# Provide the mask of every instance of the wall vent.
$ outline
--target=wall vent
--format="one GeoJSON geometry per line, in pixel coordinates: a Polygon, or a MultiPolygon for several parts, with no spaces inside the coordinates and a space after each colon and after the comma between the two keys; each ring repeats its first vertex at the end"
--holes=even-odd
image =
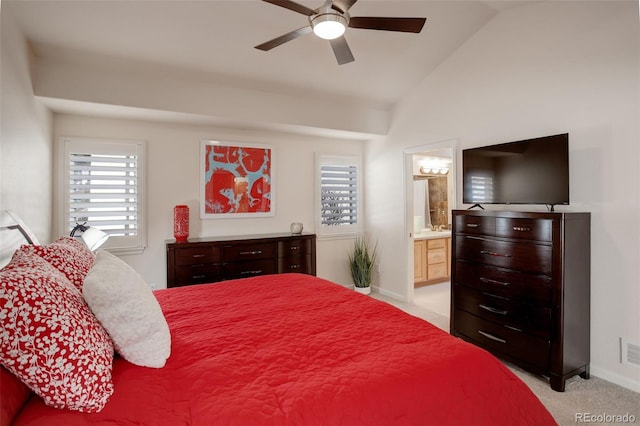
{"type": "Polygon", "coordinates": [[[623,337],[621,340],[621,358],[622,364],[632,365],[640,368],[640,343],[636,342],[633,342],[628,339],[623,337]]]}

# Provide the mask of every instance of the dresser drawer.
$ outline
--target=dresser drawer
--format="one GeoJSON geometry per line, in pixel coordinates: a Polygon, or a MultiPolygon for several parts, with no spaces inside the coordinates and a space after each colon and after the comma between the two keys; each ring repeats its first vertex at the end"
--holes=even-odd
{"type": "Polygon", "coordinates": [[[545,339],[516,330],[505,325],[482,319],[461,310],[454,309],[456,331],[485,348],[499,355],[503,354],[523,361],[540,369],[546,370],[549,366],[550,352],[550,340],[545,339]]]}
{"type": "Polygon", "coordinates": [[[495,235],[499,237],[512,238],[542,241],[552,241],[552,219],[537,219],[515,218],[495,218],[496,231],[495,235]]]}
{"type": "Polygon", "coordinates": [[[217,237],[193,238],[184,243],[177,243],[172,240],[166,243],[167,265],[167,288],[192,284],[211,283],[219,281],[261,275],[289,272],[298,272],[312,275],[316,275],[316,236],[312,234],[301,234],[279,233],[248,236],[241,236],[229,238],[217,237]]]}
{"type": "Polygon", "coordinates": [[[312,249],[312,241],[309,239],[296,239],[294,240],[287,240],[278,242],[278,253],[279,257],[295,256],[299,256],[311,253],[312,249]]]}
{"type": "Polygon", "coordinates": [[[175,286],[179,286],[193,284],[209,283],[223,280],[222,273],[222,267],[218,264],[196,264],[194,265],[188,265],[176,267],[175,272],[175,286]]]}
{"type": "Polygon", "coordinates": [[[486,293],[478,292],[455,284],[454,297],[454,303],[456,307],[483,319],[494,321],[532,333],[546,339],[550,339],[551,317],[551,309],[547,307],[526,303],[516,301],[486,293]]]}
{"type": "Polygon", "coordinates": [[[552,263],[552,247],[549,245],[537,244],[519,243],[476,237],[460,236],[456,238],[456,254],[458,259],[464,259],[479,262],[489,265],[536,273],[547,274],[551,275],[552,263]]]}
{"type": "Polygon", "coordinates": [[[481,291],[516,300],[525,300],[535,304],[547,307],[551,305],[551,277],[546,275],[529,274],[507,269],[493,267],[471,262],[457,260],[454,264],[456,283],[481,291]]]}
{"type": "Polygon", "coordinates": [[[259,259],[252,261],[224,263],[224,279],[230,279],[243,278],[260,275],[271,274],[276,274],[277,270],[276,259],[259,259]]]}
{"type": "Polygon", "coordinates": [[[297,256],[282,257],[278,259],[278,273],[296,273],[311,274],[312,270],[312,261],[310,253],[309,255],[297,256]]]}
{"type": "Polygon", "coordinates": [[[476,235],[495,235],[495,217],[474,216],[458,215],[454,217],[454,227],[456,233],[462,233],[476,235]]]}
{"type": "Polygon", "coordinates": [[[223,247],[223,261],[232,261],[256,259],[276,258],[277,248],[276,243],[263,243],[261,244],[242,244],[223,247]]]}
{"type": "Polygon", "coordinates": [[[219,262],[221,260],[220,249],[219,247],[211,246],[204,246],[200,247],[188,247],[175,249],[175,265],[177,266],[219,262]]]}

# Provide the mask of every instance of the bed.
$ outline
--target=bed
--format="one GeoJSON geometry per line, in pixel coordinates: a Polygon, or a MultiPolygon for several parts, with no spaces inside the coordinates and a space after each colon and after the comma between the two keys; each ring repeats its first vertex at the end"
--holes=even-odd
{"type": "MultiPolygon", "coordinates": [[[[0,373],[2,424],[29,425],[424,425],[500,424],[535,425],[556,424],[550,414],[524,383],[492,355],[392,306],[320,278],[299,274],[280,274],[148,292],[156,302],[170,334],[170,352],[160,366],[143,366],[130,362],[115,349],[110,360],[105,361],[109,368],[110,392],[100,409],[56,408],[23,384],[14,374],[16,368],[5,355],[0,373]]],[[[7,300],[7,289],[16,278],[6,278],[14,262],[31,267],[26,257],[13,261],[0,272],[4,294],[0,291],[0,305],[7,300]]],[[[0,307],[4,338],[9,327],[0,307]]],[[[98,266],[97,260],[86,272],[86,282],[98,266]]],[[[129,322],[133,328],[146,319],[139,318],[129,322]]],[[[57,244],[63,246],[76,244],[64,239],[57,244]]],[[[73,289],[68,285],[64,290],[76,297],[73,289]]]]}

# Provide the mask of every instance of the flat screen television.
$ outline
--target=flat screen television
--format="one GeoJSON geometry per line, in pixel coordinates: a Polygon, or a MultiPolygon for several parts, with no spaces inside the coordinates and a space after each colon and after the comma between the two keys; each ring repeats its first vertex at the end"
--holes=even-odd
{"type": "Polygon", "coordinates": [[[463,173],[463,203],[476,205],[489,204],[540,204],[549,205],[552,211],[554,205],[569,204],[569,172],[568,133],[488,146],[466,149],[462,151],[463,173]]]}

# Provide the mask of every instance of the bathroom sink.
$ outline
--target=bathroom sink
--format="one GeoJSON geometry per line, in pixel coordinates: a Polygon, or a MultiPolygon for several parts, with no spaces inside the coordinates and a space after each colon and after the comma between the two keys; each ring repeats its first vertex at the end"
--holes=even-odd
{"type": "Polygon", "coordinates": [[[424,230],[418,233],[414,233],[414,239],[424,239],[441,238],[450,237],[451,235],[451,231],[449,230],[436,231],[430,230],[424,230]]]}

